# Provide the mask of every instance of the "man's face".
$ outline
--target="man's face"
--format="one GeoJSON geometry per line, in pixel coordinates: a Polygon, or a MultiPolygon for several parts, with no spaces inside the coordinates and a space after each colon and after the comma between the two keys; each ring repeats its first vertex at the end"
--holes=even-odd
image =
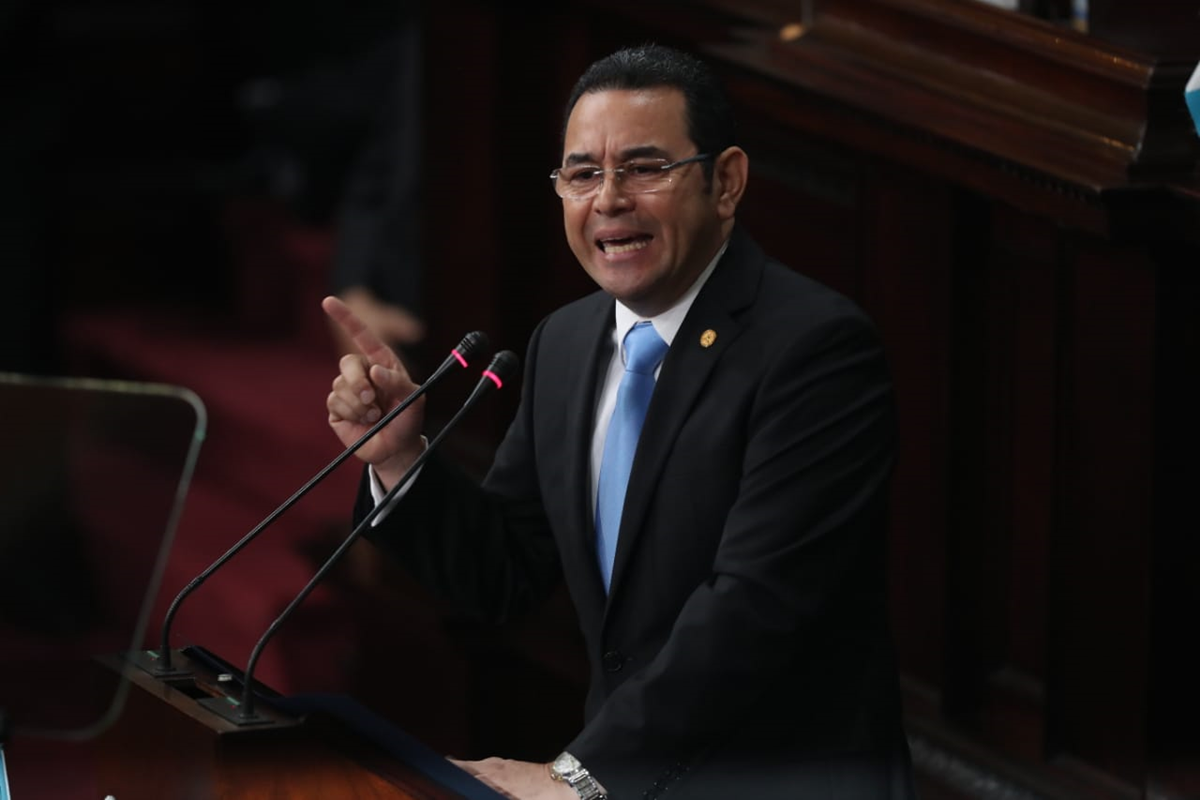
{"type": "MultiPolygon", "coordinates": [[[[568,244],[587,273],[600,287],[643,316],[653,316],[667,309],[682,296],[711,260],[732,225],[732,210],[717,201],[719,178],[707,188],[702,163],[692,163],[673,170],[671,183],[656,193],[629,193],[608,174],[599,193],[585,200],[563,199],[564,223],[568,244]]],[[[610,90],[585,94],[578,101],[569,118],[564,143],[564,164],[589,163],[604,168],[616,167],[632,157],[664,158],[672,162],[697,154],[686,130],[684,95],[676,89],[656,88],[643,90],[610,90]]]]}

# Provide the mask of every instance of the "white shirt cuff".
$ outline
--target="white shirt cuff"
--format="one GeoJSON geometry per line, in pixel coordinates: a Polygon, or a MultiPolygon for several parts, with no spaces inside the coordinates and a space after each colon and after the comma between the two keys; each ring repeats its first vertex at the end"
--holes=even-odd
{"type": "MultiPolygon", "coordinates": [[[[372,521],[373,528],[382,522],[407,493],[423,469],[423,464],[417,468],[405,485],[388,501],[386,506],[378,512],[372,521]]],[[[373,466],[368,464],[370,489],[376,508],[384,501],[387,496],[388,492],[383,486],[373,466]]],[[[422,435],[422,442],[427,450],[429,441],[422,435]]]]}

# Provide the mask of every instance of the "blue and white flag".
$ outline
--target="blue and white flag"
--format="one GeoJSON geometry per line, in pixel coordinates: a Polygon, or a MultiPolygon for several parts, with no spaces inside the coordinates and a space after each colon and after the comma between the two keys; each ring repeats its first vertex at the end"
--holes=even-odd
{"type": "Polygon", "coordinates": [[[1186,86],[1185,91],[1185,97],[1188,108],[1197,130],[1200,135],[1200,64],[1198,64],[1186,86]]]}

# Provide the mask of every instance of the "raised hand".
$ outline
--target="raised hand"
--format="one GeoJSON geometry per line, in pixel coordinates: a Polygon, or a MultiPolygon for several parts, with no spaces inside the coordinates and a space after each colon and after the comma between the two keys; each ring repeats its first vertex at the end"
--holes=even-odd
{"type": "MultiPolygon", "coordinates": [[[[330,426],[345,446],[349,447],[359,439],[390,410],[417,388],[397,354],[382,342],[347,305],[337,298],[329,295],[322,302],[322,309],[358,351],[341,356],[338,375],[327,398],[330,426]]],[[[393,486],[424,449],[421,433],[424,422],[424,397],[416,401],[362,446],[356,453],[359,458],[372,465],[385,488],[393,486]]]]}

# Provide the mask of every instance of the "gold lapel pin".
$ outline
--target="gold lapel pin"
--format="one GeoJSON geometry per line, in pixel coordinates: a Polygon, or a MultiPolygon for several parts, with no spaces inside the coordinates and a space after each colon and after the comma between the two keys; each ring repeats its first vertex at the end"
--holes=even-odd
{"type": "Polygon", "coordinates": [[[711,346],[715,342],[717,335],[715,331],[711,329],[707,329],[701,334],[699,342],[702,347],[707,348],[711,346]]]}

